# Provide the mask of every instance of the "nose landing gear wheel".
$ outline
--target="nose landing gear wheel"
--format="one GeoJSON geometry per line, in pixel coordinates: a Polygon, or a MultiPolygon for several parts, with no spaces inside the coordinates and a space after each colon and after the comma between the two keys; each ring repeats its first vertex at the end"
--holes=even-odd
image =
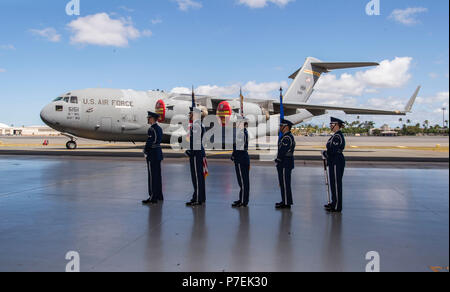
{"type": "Polygon", "coordinates": [[[68,141],[66,144],[66,148],[70,150],[75,150],[77,147],[77,143],[74,141],[68,141]]]}

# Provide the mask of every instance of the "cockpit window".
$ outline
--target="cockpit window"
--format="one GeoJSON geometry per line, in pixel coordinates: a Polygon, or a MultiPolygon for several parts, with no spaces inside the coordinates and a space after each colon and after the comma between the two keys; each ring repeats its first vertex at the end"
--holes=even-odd
{"type": "Polygon", "coordinates": [[[67,96],[63,98],[64,102],[68,103],[69,101],[69,97],[67,96]]]}
{"type": "Polygon", "coordinates": [[[70,103],[78,104],[78,98],[75,96],[71,96],[70,99],[70,103]]]}
{"type": "Polygon", "coordinates": [[[59,101],[63,99],[63,97],[58,97],[52,101],[55,101],[53,102],[59,101]]]}

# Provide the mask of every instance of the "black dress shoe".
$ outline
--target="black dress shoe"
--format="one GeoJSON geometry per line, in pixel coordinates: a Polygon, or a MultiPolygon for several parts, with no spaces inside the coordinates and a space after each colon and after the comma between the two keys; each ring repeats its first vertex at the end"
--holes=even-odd
{"type": "Polygon", "coordinates": [[[275,206],[281,206],[285,204],[282,202],[278,202],[280,203],[276,203],[275,206]]]}
{"type": "Polygon", "coordinates": [[[242,205],[240,201],[237,201],[233,203],[232,206],[234,208],[241,207],[241,205],[242,205]]]}
{"type": "Polygon", "coordinates": [[[283,205],[278,205],[277,204],[276,209],[291,209],[291,205],[287,205],[281,204],[283,205]]]}
{"type": "Polygon", "coordinates": [[[324,205],[325,210],[326,209],[330,209],[331,208],[331,204],[326,204],[328,205],[324,205]]]}
{"type": "Polygon", "coordinates": [[[327,212],[332,213],[341,213],[342,211],[337,210],[333,209],[329,208],[331,209],[327,209],[327,212]]]}
{"type": "Polygon", "coordinates": [[[186,203],[186,206],[193,206],[194,203],[196,203],[196,201],[190,201],[186,203]]]}
{"type": "Polygon", "coordinates": [[[144,204],[157,204],[158,202],[159,201],[155,200],[148,199],[141,202],[144,204]]]}
{"type": "Polygon", "coordinates": [[[203,204],[203,202],[193,202],[191,206],[193,207],[198,206],[202,206],[203,204]]]}

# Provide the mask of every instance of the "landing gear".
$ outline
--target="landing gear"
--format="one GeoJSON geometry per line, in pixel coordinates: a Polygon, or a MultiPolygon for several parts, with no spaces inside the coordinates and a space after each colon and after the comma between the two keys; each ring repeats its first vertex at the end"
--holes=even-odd
{"type": "Polygon", "coordinates": [[[66,143],[66,148],[69,150],[75,150],[77,147],[76,139],[77,140],[75,137],[65,133],[61,133],[61,135],[65,136],[71,139],[71,140],[66,143]]]}
{"type": "Polygon", "coordinates": [[[68,141],[66,144],[66,148],[70,150],[75,150],[77,147],[77,143],[74,141],[68,141]]]}

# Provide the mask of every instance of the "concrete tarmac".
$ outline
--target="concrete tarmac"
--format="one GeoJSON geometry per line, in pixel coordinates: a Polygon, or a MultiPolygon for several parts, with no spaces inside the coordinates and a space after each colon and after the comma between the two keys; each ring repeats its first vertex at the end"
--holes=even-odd
{"type": "Polygon", "coordinates": [[[62,158],[19,156],[0,156],[0,271],[64,271],[68,262],[65,258],[66,252],[75,251],[80,254],[81,271],[281,271],[365,271],[367,251],[377,251],[381,258],[381,271],[431,271],[431,267],[448,268],[449,262],[449,169],[385,168],[369,168],[363,164],[356,167],[349,165],[344,176],[344,214],[327,214],[322,207],[326,199],[323,170],[320,166],[299,164],[293,173],[294,207],[289,211],[276,211],[273,204],[281,200],[275,169],[271,163],[253,163],[251,171],[251,202],[248,208],[235,210],[229,206],[238,196],[238,187],[232,162],[209,160],[210,175],[207,179],[207,206],[191,209],[184,205],[192,193],[187,159],[168,159],[163,162],[163,174],[165,202],[161,205],[148,207],[139,202],[147,197],[146,165],[142,159],[128,158],[62,158]]]}

